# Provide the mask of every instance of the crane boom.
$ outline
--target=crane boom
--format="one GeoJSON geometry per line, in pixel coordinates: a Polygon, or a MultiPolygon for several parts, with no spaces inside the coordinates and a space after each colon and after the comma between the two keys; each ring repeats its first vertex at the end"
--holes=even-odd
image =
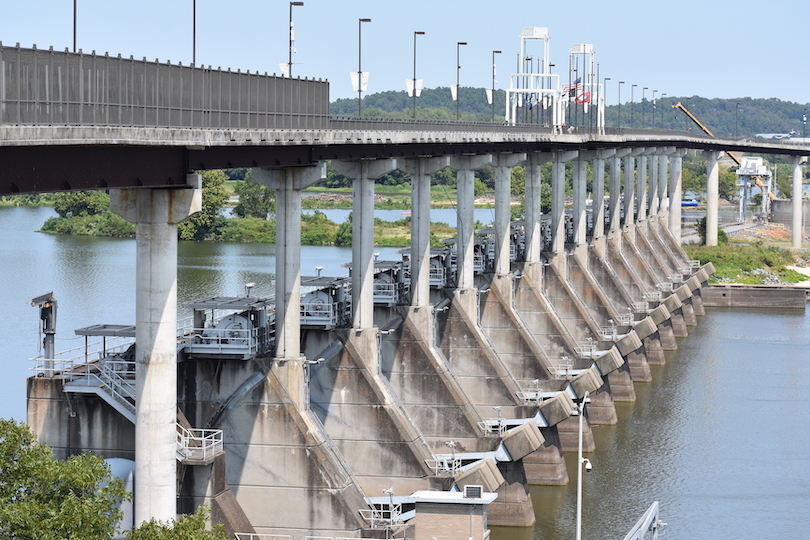
{"type": "MultiPolygon", "coordinates": [[[[696,124],[708,135],[713,138],[717,137],[705,126],[690,112],[689,113],[688,109],[679,102],[671,107],[673,108],[677,108],[681,110],[696,124]]],[[[727,155],[735,162],[738,167],[742,164],[739,158],[731,152],[726,152],[727,155]]]]}

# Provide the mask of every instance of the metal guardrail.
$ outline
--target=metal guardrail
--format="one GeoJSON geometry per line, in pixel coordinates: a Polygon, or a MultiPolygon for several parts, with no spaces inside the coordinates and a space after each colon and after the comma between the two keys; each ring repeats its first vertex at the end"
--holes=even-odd
{"type": "Polygon", "coordinates": [[[134,338],[128,337],[106,337],[97,341],[85,341],[84,345],[68,349],[54,354],[54,359],[49,359],[42,357],[30,358],[35,364],[32,369],[38,375],[52,377],[58,373],[62,374],[68,381],[75,377],[82,377],[89,373],[92,363],[112,355],[124,353],[134,342],[134,338]]]}
{"type": "Polygon", "coordinates": [[[268,534],[252,533],[238,533],[233,533],[238,540],[290,540],[293,538],[289,535],[268,534]]]}
{"type": "Polygon", "coordinates": [[[325,81],[294,79],[263,74],[166,63],[103,55],[78,53],[4,46],[0,42],[0,124],[27,125],[74,125],[251,129],[329,129],[329,84],[325,81]]]}
{"type": "Polygon", "coordinates": [[[223,451],[223,431],[210,429],[188,429],[179,424],[177,426],[177,452],[185,460],[206,461],[214,457],[223,451]]]}

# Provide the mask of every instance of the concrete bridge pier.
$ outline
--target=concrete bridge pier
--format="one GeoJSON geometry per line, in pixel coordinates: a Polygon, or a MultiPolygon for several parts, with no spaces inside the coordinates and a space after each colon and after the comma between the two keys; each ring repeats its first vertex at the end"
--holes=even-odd
{"type": "Polygon", "coordinates": [[[541,168],[544,163],[551,161],[552,157],[551,153],[532,152],[527,154],[525,169],[526,186],[525,193],[525,218],[524,223],[526,250],[523,273],[528,274],[533,283],[540,283],[542,278],[542,243],[541,222],[542,218],[541,203],[541,168]]]}
{"type": "Polygon", "coordinates": [[[335,160],[331,164],[334,170],[352,180],[353,199],[352,210],[352,329],[364,331],[372,329],[374,325],[373,319],[374,313],[373,294],[374,272],[374,180],[391,172],[397,168],[397,162],[393,159],[378,160],[343,161],[335,160]]]}
{"type": "Polygon", "coordinates": [[[792,199],[792,249],[801,249],[803,232],[802,213],[802,200],[804,199],[802,191],[802,165],[807,162],[807,156],[792,156],[791,161],[793,168],[792,199]]]}
{"type": "Polygon", "coordinates": [[[177,478],[176,444],[177,430],[177,224],[201,210],[202,204],[201,176],[190,174],[187,181],[194,189],[131,189],[111,190],[110,210],[136,225],[136,339],[138,344],[135,357],[136,365],[135,457],[137,482],[135,488],[135,526],[152,519],[171,522],[176,518],[177,478]]]}
{"type": "MultiPolygon", "coordinates": [[[[598,150],[593,160],[592,207],[593,229],[593,233],[590,247],[603,255],[605,248],[604,244],[606,240],[605,235],[605,168],[607,160],[610,159],[611,167],[611,178],[613,174],[612,164],[617,160],[612,159],[616,152],[616,149],[598,150]]],[[[581,261],[587,266],[587,256],[581,261]]]]}
{"type": "Polygon", "coordinates": [[[573,203],[574,253],[581,258],[584,258],[588,248],[587,237],[587,217],[586,213],[587,187],[587,163],[596,156],[595,152],[580,151],[578,157],[574,162],[573,179],[573,203]]]}
{"type": "Polygon", "coordinates": [[[554,151],[552,157],[552,214],[551,218],[552,238],[552,254],[555,259],[565,251],[565,171],[567,162],[576,159],[578,155],[578,151],[554,151]]]}
{"type": "Polygon", "coordinates": [[[670,168],[668,218],[668,229],[679,245],[681,237],[681,221],[682,183],[683,158],[686,154],[686,149],[676,149],[673,153],[670,159],[670,168]]]}
{"type": "Polygon", "coordinates": [[[456,238],[457,244],[457,287],[454,293],[454,301],[458,303],[471,320],[477,320],[477,292],[474,282],[474,240],[475,236],[474,203],[474,172],[492,161],[492,154],[476,156],[455,156],[450,158],[449,166],[457,171],[458,207],[458,221],[456,238]]]}
{"type": "Polygon", "coordinates": [[[326,177],[326,164],[323,162],[313,167],[291,167],[279,169],[253,168],[253,175],[258,182],[276,190],[277,211],[276,218],[276,343],[275,361],[271,368],[291,400],[300,411],[307,407],[304,370],[304,357],[301,350],[300,308],[301,292],[300,250],[301,246],[301,191],[326,177]]]}
{"type": "Polygon", "coordinates": [[[711,150],[703,151],[707,161],[707,191],[706,240],[706,246],[718,246],[718,235],[717,230],[719,223],[718,219],[719,201],[719,159],[722,152],[711,150]]]}
{"type": "Polygon", "coordinates": [[[497,288],[501,298],[506,299],[510,306],[513,302],[513,281],[511,271],[510,249],[511,229],[511,168],[526,160],[526,153],[500,153],[494,155],[492,163],[495,169],[495,261],[494,278],[492,286],[497,288]]]}

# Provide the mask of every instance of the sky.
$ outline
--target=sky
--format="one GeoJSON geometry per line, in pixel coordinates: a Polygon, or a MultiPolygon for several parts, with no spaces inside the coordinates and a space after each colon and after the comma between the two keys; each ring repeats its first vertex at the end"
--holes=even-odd
{"type": "MultiPolygon", "coordinates": [[[[633,83],[637,101],[644,86],[648,99],[656,89],[659,95],[679,96],[776,98],[801,103],[810,103],[810,74],[805,57],[810,41],[806,27],[810,6],[805,0],[752,1],[685,0],[675,3],[628,0],[560,2],[441,0],[304,0],[304,5],[292,8],[296,36],[293,75],[330,81],[330,100],[355,97],[348,72],[358,70],[358,19],[373,19],[362,25],[362,68],[370,73],[368,93],[405,89],[405,80],[413,77],[414,31],[426,32],[417,38],[417,75],[428,89],[455,84],[457,42],[468,42],[460,48],[461,86],[490,87],[492,83],[492,50],[498,50],[496,88],[507,88],[510,74],[516,70],[522,27],[547,27],[551,36],[550,59],[567,82],[569,51],[573,43],[593,43],[601,77],[610,77],[606,90],[607,105],[616,104],[618,82],[623,80],[622,101],[627,103],[633,83]]],[[[193,60],[193,0],[78,0],[77,46],[84,51],[188,64],[193,60]]],[[[288,57],[290,1],[286,0],[197,0],[197,64],[275,74],[288,57]]],[[[2,0],[0,39],[5,46],[73,48],[73,2],[69,0],[2,0]]],[[[533,41],[528,52],[536,58],[542,55],[542,41],[533,41]]]]}

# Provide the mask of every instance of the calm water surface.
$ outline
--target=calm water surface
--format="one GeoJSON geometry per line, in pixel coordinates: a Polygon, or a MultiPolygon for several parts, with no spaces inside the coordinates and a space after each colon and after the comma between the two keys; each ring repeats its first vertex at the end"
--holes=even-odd
{"type": "MultiPolygon", "coordinates": [[[[669,524],[663,538],[696,540],[810,538],[810,470],[807,453],[810,441],[810,311],[709,309],[686,339],[679,340],[679,350],[668,353],[666,366],[652,366],[653,383],[636,385],[637,402],[617,405],[619,425],[594,428],[597,451],[589,456],[595,469],[585,478],[583,539],[622,538],[652,501],[660,500],[663,520],[669,524]]],[[[58,351],[81,344],[73,335],[74,328],[99,323],[134,324],[134,270],[135,244],[134,240],[51,236],[34,232],[54,212],[48,208],[0,208],[0,299],[4,332],[2,349],[3,375],[0,379],[0,417],[25,419],[25,381],[29,366],[28,358],[38,355],[38,312],[26,303],[35,296],[52,289],[59,301],[57,347],[58,351]]],[[[178,295],[181,302],[208,295],[241,294],[245,282],[257,282],[257,294],[268,294],[274,274],[274,246],[180,242],[179,249],[178,295]]],[[[574,537],[576,492],[575,455],[566,457],[572,483],[563,487],[531,487],[538,524],[532,529],[493,528],[493,540],[568,540],[574,537]]],[[[346,274],[340,263],[350,260],[350,248],[302,248],[302,273],[313,274],[315,265],[325,266],[324,275],[346,274]]],[[[395,258],[394,250],[382,250],[382,258],[395,258]]]]}

